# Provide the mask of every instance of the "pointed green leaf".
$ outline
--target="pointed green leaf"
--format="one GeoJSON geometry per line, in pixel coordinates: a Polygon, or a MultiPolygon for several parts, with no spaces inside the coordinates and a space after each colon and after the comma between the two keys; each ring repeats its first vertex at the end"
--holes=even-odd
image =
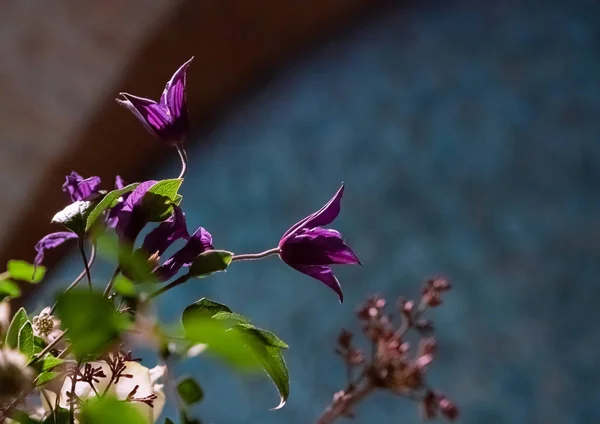
{"type": "Polygon", "coordinates": [[[18,348],[18,335],[21,328],[28,321],[28,317],[26,312],[24,308],[20,308],[14,316],[8,328],[5,340],[7,347],[12,348],[18,348]]]}
{"type": "Polygon", "coordinates": [[[17,284],[10,280],[0,280],[0,301],[7,297],[15,298],[20,296],[21,292],[17,284]]]}
{"type": "Polygon", "coordinates": [[[18,350],[22,353],[29,359],[33,358],[34,352],[34,337],[33,330],[31,322],[27,321],[21,328],[18,334],[18,350]]]}
{"type": "Polygon", "coordinates": [[[77,201],[70,204],[61,211],[55,214],[51,221],[53,223],[60,223],[80,237],[85,235],[87,218],[95,206],[94,202],[81,200],[83,201],[77,201]]]}
{"type": "Polygon", "coordinates": [[[234,253],[222,250],[210,250],[204,252],[197,257],[189,268],[189,272],[193,277],[198,278],[206,277],[216,272],[223,271],[230,265],[232,261],[233,254],[234,253]]]}
{"type": "Polygon", "coordinates": [[[81,408],[81,422],[88,424],[114,424],[118,423],[135,424],[148,424],[148,418],[143,416],[138,408],[130,402],[120,401],[114,398],[108,397],[96,397],[83,404],[81,408]]]}
{"type": "Polygon", "coordinates": [[[279,348],[266,344],[264,338],[255,331],[250,331],[242,327],[238,327],[237,331],[241,333],[247,342],[247,346],[255,357],[261,364],[275,385],[280,395],[280,402],[278,406],[272,409],[279,409],[284,406],[289,396],[289,376],[286,364],[279,348]]]}
{"type": "Polygon", "coordinates": [[[38,372],[44,372],[49,371],[65,362],[63,359],[57,358],[49,354],[43,358],[37,361],[33,366],[38,372]]]}
{"type": "Polygon", "coordinates": [[[30,418],[28,414],[22,411],[17,410],[13,412],[11,416],[12,422],[15,422],[21,424],[40,424],[40,422],[31,418],[30,418]]]}
{"type": "Polygon", "coordinates": [[[66,409],[62,408],[58,408],[55,413],[51,414],[44,420],[42,424],[70,424],[70,412],[66,409]]]}
{"type": "Polygon", "coordinates": [[[37,383],[36,381],[37,386],[41,386],[47,383],[60,375],[61,375],[61,373],[54,371],[45,371],[41,373],[40,373],[38,377],[37,378],[37,383]]]}
{"type": "Polygon", "coordinates": [[[178,199],[178,191],[184,179],[168,179],[166,180],[159,181],[151,187],[144,195],[141,206],[145,216],[151,221],[162,221],[170,216],[173,211],[173,204],[175,204],[178,199]]]}
{"type": "Polygon", "coordinates": [[[232,313],[232,311],[225,305],[211,300],[206,298],[201,298],[196,302],[190,305],[185,308],[182,314],[182,322],[185,329],[186,321],[195,318],[212,318],[216,314],[221,312],[232,313]]]}
{"type": "Polygon", "coordinates": [[[69,337],[71,341],[71,346],[78,359],[82,359],[88,355],[102,353],[112,344],[118,340],[121,332],[127,328],[129,323],[126,316],[117,313],[112,303],[99,292],[82,289],[75,289],[59,295],[57,304],[56,315],[61,319],[63,328],[69,331],[69,337]]]}
{"type": "Polygon", "coordinates": [[[115,190],[108,193],[104,197],[91,211],[87,217],[85,230],[88,231],[93,227],[97,220],[102,214],[105,210],[114,207],[118,202],[119,198],[125,194],[130,192],[134,190],[140,183],[133,183],[121,189],[115,190]]]}
{"type": "Polygon", "coordinates": [[[187,405],[191,405],[195,403],[199,402],[203,399],[204,395],[202,388],[199,385],[193,378],[189,377],[185,377],[177,382],[177,391],[182,401],[187,405]]]}
{"type": "Polygon", "coordinates": [[[269,346],[275,347],[283,349],[287,349],[290,347],[273,333],[273,332],[255,327],[254,325],[246,323],[240,323],[238,326],[246,332],[251,333],[256,339],[261,341],[264,345],[269,346]]]}
{"type": "Polygon", "coordinates": [[[14,279],[24,281],[31,283],[39,283],[45,277],[46,268],[42,266],[39,266],[36,268],[31,264],[25,261],[19,260],[9,260],[7,266],[7,270],[10,275],[14,279]],[[35,269],[35,275],[33,274],[35,269]]]}
{"type": "Polygon", "coordinates": [[[251,325],[251,324],[250,320],[246,317],[240,314],[229,312],[223,311],[215,313],[212,318],[216,320],[228,320],[232,321],[236,323],[241,323],[251,325]]]}

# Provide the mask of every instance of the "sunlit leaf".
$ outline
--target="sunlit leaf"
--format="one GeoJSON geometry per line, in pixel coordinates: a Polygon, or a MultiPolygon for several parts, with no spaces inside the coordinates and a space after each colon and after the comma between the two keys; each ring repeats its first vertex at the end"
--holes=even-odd
{"type": "Polygon", "coordinates": [[[110,397],[105,397],[101,398],[94,398],[84,404],[81,409],[81,421],[87,424],[115,424],[119,423],[134,424],[148,424],[148,418],[143,416],[141,412],[131,402],[120,401],[110,397]]]}
{"type": "Polygon", "coordinates": [[[208,250],[199,255],[192,264],[189,269],[189,274],[196,278],[204,278],[216,272],[223,271],[230,265],[232,261],[233,254],[234,253],[222,250],[208,250]]]}
{"type": "Polygon", "coordinates": [[[7,266],[7,270],[10,275],[13,279],[24,281],[31,283],[37,283],[41,281],[44,277],[46,272],[46,268],[40,265],[36,268],[31,264],[25,261],[19,260],[9,260],[7,266]]]}
{"type": "Polygon", "coordinates": [[[121,189],[115,190],[108,193],[104,197],[90,212],[86,220],[86,225],[85,230],[88,231],[93,227],[97,220],[102,214],[105,210],[114,207],[117,203],[119,198],[125,194],[130,192],[134,190],[140,183],[133,183],[121,189]]]}
{"type": "Polygon", "coordinates": [[[20,308],[14,316],[8,328],[5,340],[6,345],[10,348],[18,348],[18,338],[19,332],[22,326],[28,321],[28,317],[26,312],[24,308],[20,308]]]}
{"type": "Polygon", "coordinates": [[[23,354],[29,359],[33,358],[34,352],[34,337],[33,330],[31,322],[28,321],[23,325],[19,331],[18,336],[18,350],[23,354]]]}
{"type": "Polygon", "coordinates": [[[173,206],[178,200],[181,201],[178,196],[178,191],[184,179],[169,179],[165,180],[159,181],[147,190],[143,197],[141,206],[144,215],[151,221],[162,221],[172,214],[173,210],[173,206]]]}
{"type": "Polygon", "coordinates": [[[21,296],[21,291],[16,283],[10,280],[0,280],[0,301],[7,297],[15,298],[21,296]]]}
{"type": "Polygon", "coordinates": [[[82,238],[85,235],[87,218],[95,206],[94,202],[81,200],[72,203],[59,212],[55,214],[51,221],[53,223],[57,223],[61,224],[82,238]]]}

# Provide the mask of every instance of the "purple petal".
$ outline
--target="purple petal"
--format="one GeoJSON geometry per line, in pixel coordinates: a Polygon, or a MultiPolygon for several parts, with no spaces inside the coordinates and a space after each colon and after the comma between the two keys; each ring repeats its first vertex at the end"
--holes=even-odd
{"type": "Polygon", "coordinates": [[[139,233],[147,223],[147,218],[143,216],[141,208],[142,199],[146,193],[157,181],[150,180],[142,183],[132,192],[123,203],[118,212],[116,217],[113,217],[116,221],[115,231],[121,240],[133,244],[139,233]]]}
{"type": "Polygon", "coordinates": [[[115,179],[115,189],[119,190],[125,187],[126,184],[125,183],[123,179],[118,175],[117,175],[115,179]]]}
{"type": "Polygon", "coordinates": [[[34,265],[38,266],[42,263],[44,258],[44,254],[47,249],[51,249],[59,246],[68,240],[73,239],[78,237],[75,233],[71,232],[55,232],[57,233],[52,233],[45,236],[35,245],[35,249],[37,253],[34,261],[34,265]]]}
{"type": "Polygon", "coordinates": [[[117,103],[131,111],[148,131],[152,134],[162,139],[163,134],[168,128],[171,122],[171,120],[165,108],[163,108],[156,102],[152,100],[136,96],[126,93],[119,93],[125,99],[116,99],[117,103]]]}
{"type": "Polygon", "coordinates": [[[200,226],[190,238],[184,247],[177,252],[162,265],[155,270],[155,275],[162,281],[166,281],[172,277],[184,266],[188,266],[203,252],[213,249],[212,242],[212,237],[208,231],[201,227],[200,226]]]}
{"type": "Polygon", "coordinates": [[[174,206],[174,212],[172,216],[150,232],[146,236],[142,245],[142,249],[150,255],[157,253],[159,257],[165,252],[172,243],[181,238],[190,238],[187,230],[185,217],[181,208],[174,206]]]}
{"type": "Polygon", "coordinates": [[[193,60],[193,56],[178,69],[166,85],[160,99],[160,105],[167,110],[173,121],[177,120],[188,121],[187,113],[186,94],[186,75],[187,69],[193,60]]]}
{"type": "Polygon", "coordinates": [[[309,228],[327,225],[334,221],[340,211],[341,205],[340,205],[344,190],[344,185],[342,184],[340,188],[332,198],[320,209],[316,212],[308,216],[297,223],[285,232],[280,242],[280,247],[285,241],[285,239],[295,232],[303,228],[309,228]]]}
{"type": "Polygon", "coordinates": [[[343,264],[360,264],[360,261],[352,250],[344,241],[339,231],[318,227],[310,229],[302,229],[291,235],[280,246],[282,259],[288,264],[301,265],[320,265],[343,264]]]}
{"type": "Polygon", "coordinates": [[[330,267],[324,266],[295,265],[294,265],[289,265],[298,271],[316,279],[320,281],[326,285],[337,293],[341,304],[343,302],[343,294],[341,286],[330,267]]]}
{"type": "Polygon", "coordinates": [[[82,200],[89,200],[93,197],[98,194],[98,189],[101,183],[101,178],[94,176],[85,179],[73,170],[66,178],[66,180],[62,187],[63,192],[68,193],[72,201],[74,202],[82,200]]]}

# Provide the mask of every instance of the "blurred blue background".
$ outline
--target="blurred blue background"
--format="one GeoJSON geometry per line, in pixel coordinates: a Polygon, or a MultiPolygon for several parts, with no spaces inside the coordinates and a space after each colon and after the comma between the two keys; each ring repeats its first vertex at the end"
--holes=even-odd
{"type": "MultiPolygon", "coordinates": [[[[332,227],[341,231],[360,257],[364,266],[336,268],[347,298],[342,307],[329,289],[272,258],[259,262],[234,264],[227,273],[179,287],[160,300],[160,315],[167,320],[176,320],[185,306],[203,295],[224,303],[281,336],[291,347],[286,356],[292,377],[290,402],[281,412],[267,411],[277,404],[277,395],[268,378],[242,379],[203,357],[191,360],[176,371],[195,373],[207,394],[196,410],[205,423],[312,423],[344,382],[344,369],[332,351],[340,327],[358,329],[353,310],[368,293],[380,292],[391,300],[400,295],[414,298],[424,277],[445,274],[455,285],[443,306],[432,315],[438,327],[440,354],[429,373],[430,382],[460,404],[464,423],[600,423],[599,319],[600,227],[600,7],[596,1],[567,1],[422,2],[370,19],[367,24],[302,56],[247,96],[204,139],[189,149],[190,167],[182,192],[190,230],[202,225],[213,234],[215,246],[241,253],[258,252],[275,246],[285,229],[326,202],[344,181],[347,187],[340,216],[332,227]]],[[[421,422],[415,404],[378,393],[359,407],[356,423],[421,422]]],[[[172,177],[178,174],[179,164],[175,153],[152,178],[172,177]]],[[[56,280],[78,269],[79,259],[68,258],[56,275],[56,280]]]]}

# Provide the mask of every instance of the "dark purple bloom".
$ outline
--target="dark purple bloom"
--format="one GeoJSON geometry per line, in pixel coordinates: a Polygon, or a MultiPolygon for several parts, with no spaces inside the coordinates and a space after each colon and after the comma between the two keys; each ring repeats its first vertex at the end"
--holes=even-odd
{"type": "Polygon", "coordinates": [[[177,239],[184,239],[188,242],[183,247],[161,265],[157,265],[152,273],[161,281],[165,281],[173,277],[182,267],[191,265],[198,255],[208,250],[212,250],[212,236],[202,227],[198,228],[191,237],[187,231],[185,217],[181,209],[175,205],[173,215],[149,233],[145,238],[141,248],[148,256],[160,257],[177,239]]]}
{"type": "Polygon", "coordinates": [[[150,180],[142,183],[134,189],[123,203],[115,218],[114,226],[117,234],[121,240],[127,243],[132,247],[137,237],[140,232],[148,222],[148,219],[145,215],[142,209],[142,200],[146,192],[158,181],[150,180]]]}
{"type": "Polygon", "coordinates": [[[86,201],[91,200],[99,195],[99,187],[101,183],[101,178],[94,176],[85,179],[73,170],[66,178],[66,180],[62,187],[63,192],[68,193],[72,201],[74,202],[82,200],[86,201]]]}
{"type": "Polygon", "coordinates": [[[78,238],[77,234],[70,232],[55,232],[45,236],[35,245],[35,249],[37,253],[33,263],[36,267],[40,265],[43,261],[45,252],[48,249],[54,248],[59,246],[68,240],[78,238]]]}
{"type": "MultiPolygon", "coordinates": [[[[120,198],[118,203],[109,210],[106,217],[106,224],[107,228],[114,229],[118,222],[118,214],[122,209],[127,199],[131,194],[131,192],[126,193],[120,198]]],[[[115,181],[115,189],[119,190],[125,187],[126,185],[122,178],[117,175],[115,181]]]]}
{"type": "Polygon", "coordinates": [[[322,228],[321,226],[327,225],[334,221],[340,211],[340,204],[344,189],[343,184],[332,199],[319,210],[303,219],[290,228],[282,237],[279,243],[280,257],[286,264],[303,273],[321,281],[337,293],[341,303],[344,299],[341,287],[330,266],[334,264],[360,264],[359,260],[351,249],[344,241],[341,234],[334,230],[322,228]]]}
{"type": "Polygon", "coordinates": [[[118,103],[132,112],[150,133],[172,146],[180,145],[185,139],[189,132],[189,123],[186,100],[186,72],[188,67],[193,59],[192,57],[178,69],[166,85],[159,102],[125,93],[119,93],[124,99],[116,99],[118,103]]]}

